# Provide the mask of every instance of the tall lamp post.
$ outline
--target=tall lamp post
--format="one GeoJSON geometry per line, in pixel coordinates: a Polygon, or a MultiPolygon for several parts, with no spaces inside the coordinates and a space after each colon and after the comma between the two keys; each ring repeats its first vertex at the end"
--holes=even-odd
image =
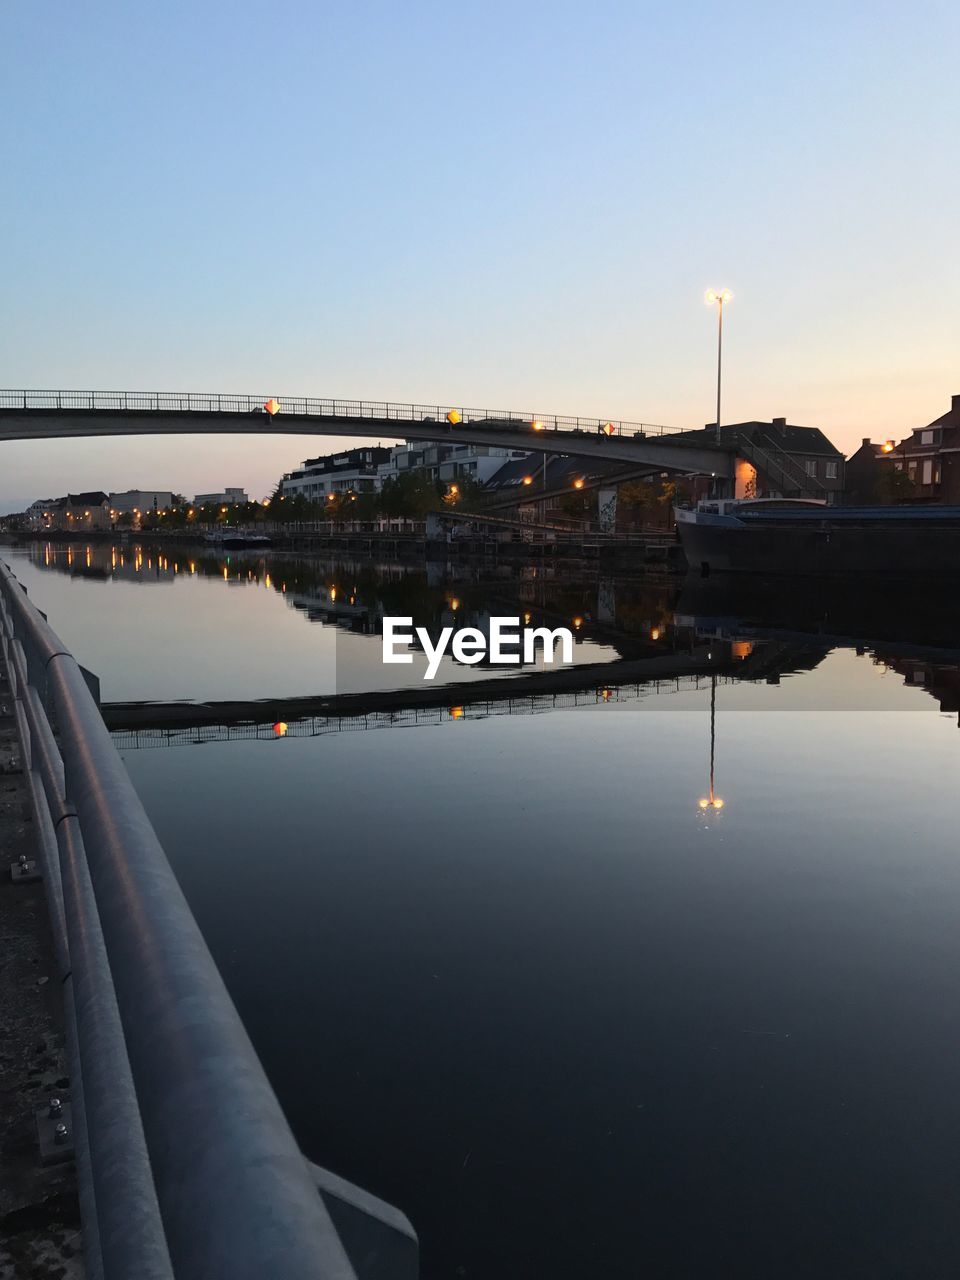
{"type": "Polygon", "coordinates": [[[717,372],[716,440],[719,445],[721,438],[721,385],[722,363],[722,329],[724,304],[732,299],[732,292],[726,288],[719,290],[708,290],[704,298],[708,305],[717,305],[718,311],[718,349],[717,372]]]}

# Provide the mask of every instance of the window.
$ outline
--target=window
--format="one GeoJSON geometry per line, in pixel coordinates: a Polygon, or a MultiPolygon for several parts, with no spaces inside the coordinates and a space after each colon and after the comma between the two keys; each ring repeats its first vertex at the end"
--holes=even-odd
{"type": "Polygon", "coordinates": [[[933,481],[933,461],[930,459],[925,459],[922,465],[922,485],[930,485],[933,481]]]}
{"type": "Polygon", "coordinates": [[[838,477],[838,461],[826,461],[826,478],[829,480],[836,480],[838,477]]]}
{"type": "Polygon", "coordinates": [[[921,444],[932,444],[934,440],[934,434],[933,430],[925,430],[921,432],[921,444]]]}
{"type": "Polygon", "coordinates": [[[817,473],[817,464],[815,459],[807,459],[804,464],[805,470],[808,477],[816,478],[817,473]]]}

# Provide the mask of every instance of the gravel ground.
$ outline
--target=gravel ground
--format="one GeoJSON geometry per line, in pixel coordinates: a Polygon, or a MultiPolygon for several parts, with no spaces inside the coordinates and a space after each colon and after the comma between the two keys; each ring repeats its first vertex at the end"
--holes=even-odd
{"type": "Polygon", "coordinates": [[[27,789],[23,777],[8,684],[0,664],[0,1280],[79,1280],[83,1276],[78,1207],[72,1162],[46,1166],[40,1164],[34,1113],[54,1095],[70,1098],[63,1039],[60,979],[54,962],[42,883],[20,884],[12,882],[8,866],[22,854],[34,856],[27,789]]]}

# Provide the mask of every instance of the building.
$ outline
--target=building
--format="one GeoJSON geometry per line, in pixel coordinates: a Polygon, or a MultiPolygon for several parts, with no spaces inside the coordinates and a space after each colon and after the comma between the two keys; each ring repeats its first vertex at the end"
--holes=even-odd
{"type": "Polygon", "coordinates": [[[932,422],[911,429],[910,435],[898,442],[893,439],[878,443],[864,437],[860,447],[847,462],[846,495],[851,504],[862,505],[876,502],[909,501],[960,505],[960,395],[952,395],[950,409],[932,422]],[[900,481],[893,480],[891,470],[900,473],[900,481]]]}
{"type": "Polygon", "coordinates": [[[524,451],[492,446],[478,446],[467,444],[412,443],[392,447],[371,446],[306,460],[298,470],[285,475],[281,482],[281,497],[301,496],[312,502],[323,502],[331,494],[380,492],[385,483],[406,474],[420,473],[440,484],[448,484],[467,477],[479,484],[487,484],[508,460],[529,457],[524,451]]]}
{"type": "Polygon", "coordinates": [[[907,496],[914,500],[950,504],[960,504],[960,395],[952,395],[950,409],[931,423],[912,429],[911,434],[890,450],[886,450],[882,465],[891,465],[905,473],[911,483],[907,496]]]}
{"type": "Polygon", "coordinates": [[[109,529],[112,525],[109,496],[101,491],[91,491],[53,499],[36,500],[26,511],[27,527],[39,531],[80,532],[98,529],[109,529]]]}
{"type": "Polygon", "coordinates": [[[26,510],[24,514],[26,528],[30,530],[39,531],[58,528],[60,515],[65,503],[65,498],[48,498],[35,500],[26,510]]]}
{"type": "Polygon", "coordinates": [[[152,490],[130,490],[109,494],[111,509],[118,515],[126,513],[134,513],[138,514],[158,510],[167,509],[173,505],[173,495],[172,491],[152,490]]]}
{"type": "Polygon", "coordinates": [[[285,475],[281,483],[281,495],[288,497],[301,496],[312,502],[323,502],[330,493],[351,492],[359,493],[377,491],[383,486],[379,468],[388,463],[392,450],[386,447],[376,446],[352,449],[341,453],[305,460],[298,470],[285,475]]]}
{"type": "Polygon", "coordinates": [[[874,442],[868,437],[863,437],[861,446],[846,460],[844,471],[845,475],[844,497],[847,504],[859,506],[872,505],[888,500],[880,481],[884,471],[884,460],[896,446],[892,440],[881,443],[874,442]]]}
{"type": "MultiPolygon", "coordinates": [[[[844,485],[844,455],[829,440],[819,428],[788,424],[785,418],[775,418],[768,422],[756,420],[722,425],[720,433],[720,444],[736,447],[735,496],[739,498],[760,497],[793,497],[822,498],[829,502],[839,501],[844,485]]],[[[716,440],[716,425],[708,424],[704,429],[671,436],[671,443],[688,441],[709,444],[716,440]]]]}
{"type": "Polygon", "coordinates": [[[243,488],[229,487],[220,492],[196,494],[193,505],[197,507],[212,505],[242,505],[251,501],[243,488]]]}

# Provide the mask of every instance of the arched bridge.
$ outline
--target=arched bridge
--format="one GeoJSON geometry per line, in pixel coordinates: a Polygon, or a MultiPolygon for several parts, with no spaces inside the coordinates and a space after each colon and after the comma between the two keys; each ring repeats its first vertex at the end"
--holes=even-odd
{"type": "Polygon", "coordinates": [[[279,398],[229,394],[0,390],[0,440],[172,434],[290,434],[393,438],[449,444],[458,442],[619,461],[671,471],[711,473],[728,478],[733,475],[734,450],[707,444],[702,433],[655,425],[449,406],[289,397],[279,398]]]}

